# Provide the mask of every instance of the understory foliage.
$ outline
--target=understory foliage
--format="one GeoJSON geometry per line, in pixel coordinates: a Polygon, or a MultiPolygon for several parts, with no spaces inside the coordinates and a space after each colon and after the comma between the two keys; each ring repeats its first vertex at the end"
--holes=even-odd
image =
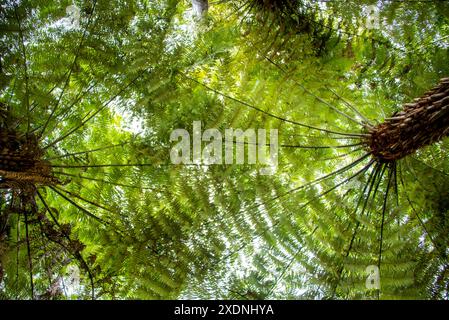
{"type": "Polygon", "coordinates": [[[449,76],[449,3],[442,1],[298,1],[236,0],[209,2],[208,14],[198,19],[189,0],[83,1],[7,1],[0,5],[0,298],[8,299],[174,299],[179,298],[282,299],[447,299],[449,290],[448,235],[449,143],[445,124],[449,123],[447,85],[440,93],[436,113],[425,112],[430,103],[423,106],[427,126],[414,117],[412,123],[436,133],[428,120],[437,114],[439,132],[420,144],[407,135],[389,139],[381,148],[389,148],[396,143],[414,146],[393,159],[380,158],[367,141],[392,117],[407,114],[404,105],[418,99],[449,76]],[[274,175],[261,175],[261,164],[175,165],[170,162],[170,132],[179,128],[192,132],[192,121],[201,121],[203,128],[277,129],[279,133],[279,163],[274,175]],[[374,265],[380,269],[380,289],[366,289],[367,267],[374,265]],[[380,28],[366,27],[370,5],[376,5],[380,28]],[[32,178],[22,165],[29,162],[42,164],[37,174],[51,179],[32,178]],[[67,6],[79,7],[79,21],[69,20],[67,6]]]}

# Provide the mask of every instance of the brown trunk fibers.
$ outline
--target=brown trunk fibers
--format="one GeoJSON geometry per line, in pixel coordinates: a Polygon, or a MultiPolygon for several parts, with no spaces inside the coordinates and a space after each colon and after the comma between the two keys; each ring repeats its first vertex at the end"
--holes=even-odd
{"type": "Polygon", "coordinates": [[[420,98],[414,99],[413,103],[408,103],[404,105],[402,110],[374,127],[369,132],[370,135],[366,142],[368,146],[370,153],[381,162],[391,162],[402,158],[412,153],[421,148],[439,141],[449,135],[449,78],[443,78],[438,85],[427,92],[420,98]]]}
{"type": "Polygon", "coordinates": [[[22,188],[26,185],[53,185],[58,183],[57,179],[51,174],[51,166],[49,162],[42,160],[43,153],[39,147],[37,139],[33,136],[25,136],[11,130],[0,128],[0,176],[1,178],[0,187],[14,188],[17,187],[22,188]]]}

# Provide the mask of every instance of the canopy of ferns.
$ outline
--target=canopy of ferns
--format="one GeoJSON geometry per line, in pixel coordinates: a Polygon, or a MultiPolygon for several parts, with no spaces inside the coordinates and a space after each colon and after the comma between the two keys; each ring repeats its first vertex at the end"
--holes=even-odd
{"type": "Polygon", "coordinates": [[[449,2],[439,1],[377,1],[375,13],[371,12],[373,1],[282,1],[248,0],[210,1],[207,16],[195,19],[191,0],[75,1],[6,1],[0,5],[0,297],[4,299],[136,299],[214,298],[225,299],[447,299],[449,290],[448,151],[449,2]],[[262,174],[262,164],[173,165],[170,160],[170,134],[175,128],[192,132],[193,121],[201,121],[203,130],[215,128],[223,132],[227,128],[279,130],[279,163],[272,175],[262,174]],[[379,270],[380,287],[367,286],[367,267],[379,270]]]}

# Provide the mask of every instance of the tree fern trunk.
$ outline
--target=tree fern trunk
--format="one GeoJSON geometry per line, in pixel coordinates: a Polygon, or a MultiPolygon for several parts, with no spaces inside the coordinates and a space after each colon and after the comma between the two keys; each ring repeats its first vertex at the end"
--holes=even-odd
{"type": "Polygon", "coordinates": [[[58,183],[57,179],[52,175],[50,163],[42,159],[43,152],[39,147],[36,137],[32,136],[27,137],[20,135],[16,132],[5,128],[0,128],[0,172],[1,182],[0,187],[4,187],[13,188],[18,185],[22,187],[26,184],[53,185],[58,183]]]}
{"type": "Polygon", "coordinates": [[[381,162],[389,162],[401,159],[407,155],[411,154],[417,150],[440,140],[449,135],[449,78],[442,78],[438,86],[425,93],[422,97],[415,99],[413,103],[404,104],[402,111],[387,119],[382,123],[370,130],[370,136],[366,142],[372,155],[381,162]]]}

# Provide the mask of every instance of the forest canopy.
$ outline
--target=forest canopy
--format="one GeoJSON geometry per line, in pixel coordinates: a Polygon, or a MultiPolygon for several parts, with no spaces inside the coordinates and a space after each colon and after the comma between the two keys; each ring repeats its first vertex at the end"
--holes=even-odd
{"type": "Polygon", "coordinates": [[[361,0],[357,1],[275,0],[111,0],[42,1],[6,0],[0,4],[0,299],[447,299],[449,295],[449,139],[449,1],[361,0]],[[174,132],[187,133],[189,143],[186,151],[189,161],[173,163],[174,132]],[[235,136],[224,142],[225,132],[230,129],[267,136],[253,162],[249,156],[259,140],[235,136]],[[223,154],[223,161],[207,162],[201,156],[211,141],[223,138],[212,154],[223,154]],[[249,154],[240,162],[233,153],[225,162],[226,151],[239,149],[249,154]],[[259,161],[273,147],[276,163],[259,161]],[[199,122],[203,139],[195,141],[199,122]]]}

